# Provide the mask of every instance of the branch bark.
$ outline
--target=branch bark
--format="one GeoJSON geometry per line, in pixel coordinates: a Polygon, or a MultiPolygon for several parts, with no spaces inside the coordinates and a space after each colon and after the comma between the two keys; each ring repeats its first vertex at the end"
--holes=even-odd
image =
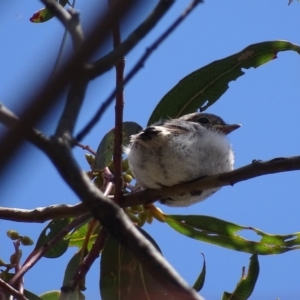
{"type": "MultiPolygon", "coordinates": [[[[121,203],[121,207],[127,207],[140,204],[152,203],[163,197],[167,197],[175,194],[192,190],[204,190],[212,188],[233,185],[239,182],[266,175],[284,172],[300,170],[300,156],[294,156],[296,157],[275,158],[268,161],[263,161],[255,160],[250,164],[232,171],[218,175],[210,176],[189,182],[170,187],[165,187],[159,190],[153,190],[149,189],[124,195],[121,203]]],[[[58,205],[30,210],[0,207],[0,219],[9,220],[19,222],[44,222],[48,220],[63,217],[74,217],[89,211],[85,204],[81,203],[75,205],[58,205]]],[[[0,114],[0,121],[1,119],[1,112],[0,114]]]]}

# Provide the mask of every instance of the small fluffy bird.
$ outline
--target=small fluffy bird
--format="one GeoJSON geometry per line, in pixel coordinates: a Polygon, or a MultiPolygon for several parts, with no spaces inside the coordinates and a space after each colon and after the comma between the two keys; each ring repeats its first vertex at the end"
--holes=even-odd
{"type": "MultiPolygon", "coordinates": [[[[223,119],[213,114],[203,113],[196,113],[185,115],[178,119],[162,120],[144,129],[140,133],[131,136],[131,141],[129,146],[125,150],[127,155],[130,168],[137,182],[141,188],[161,189],[164,186],[171,186],[206,176],[213,175],[233,170],[234,160],[234,154],[231,146],[227,139],[226,135],[242,126],[239,124],[226,124],[223,119]]],[[[208,190],[196,192],[191,191],[184,194],[176,195],[160,200],[160,202],[169,206],[179,207],[191,205],[204,200],[220,189],[220,187],[208,190]]]]}

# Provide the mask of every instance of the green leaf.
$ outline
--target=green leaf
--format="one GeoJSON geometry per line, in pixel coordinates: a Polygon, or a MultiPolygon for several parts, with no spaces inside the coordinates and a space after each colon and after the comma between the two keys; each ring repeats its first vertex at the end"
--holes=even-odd
{"type": "MultiPolygon", "coordinates": [[[[114,238],[110,236],[107,241],[101,257],[101,269],[100,286],[101,296],[103,300],[120,299],[124,300],[139,299],[170,299],[170,295],[168,293],[144,268],[135,258],[132,253],[121,246],[114,238]]],[[[143,230],[139,228],[140,232],[160,251],[160,250],[154,240],[143,230]]]]}
{"type": "MultiPolygon", "coordinates": [[[[107,133],[103,138],[98,147],[97,152],[95,158],[95,162],[93,168],[93,170],[101,170],[105,168],[105,167],[109,165],[112,159],[114,143],[114,129],[113,129],[107,133]]],[[[134,122],[123,122],[123,135],[122,144],[124,145],[128,145],[130,136],[139,132],[142,130],[142,127],[138,124],[134,122]]]]}
{"type": "MultiPolygon", "coordinates": [[[[86,237],[88,230],[89,222],[92,218],[88,216],[87,215],[87,220],[78,226],[73,230],[74,231],[65,237],[70,239],[69,240],[69,247],[77,247],[81,249],[86,238],[86,237]]],[[[96,224],[98,225],[94,228],[93,232],[90,237],[88,242],[87,249],[90,250],[96,239],[100,228],[100,224],[96,224]]]]}
{"type": "MultiPolygon", "coordinates": [[[[44,229],[41,233],[39,237],[36,245],[35,250],[38,249],[47,243],[51,240],[62,230],[70,223],[70,219],[68,218],[62,218],[60,219],[56,219],[51,221],[44,229]]],[[[51,258],[55,258],[59,257],[65,253],[68,248],[68,246],[69,240],[65,239],[60,240],[55,246],[48,250],[44,255],[44,257],[51,258]]]]}
{"type": "MultiPolygon", "coordinates": [[[[259,265],[257,252],[251,256],[250,261],[249,269],[247,274],[246,275],[246,276],[243,274],[233,293],[231,294],[227,292],[224,293],[222,300],[244,300],[248,299],[251,295],[254,289],[259,273],[259,265]]],[[[244,270],[243,268],[243,272],[244,274],[244,270]]]]}
{"type": "MultiPolygon", "coordinates": [[[[71,234],[71,236],[69,242],[69,247],[76,247],[81,248],[85,240],[88,229],[88,224],[84,224],[84,225],[71,234]]],[[[89,242],[88,243],[88,250],[90,250],[92,245],[95,241],[97,236],[97,234],[93,234],[90,238],[89,242]]]]}
{"type": "Polygon", "coordinates": [[[52,290],[54,291],[49,291],[44,293],[39,296],[42,300],[59,300],[60,296],[60,291],[56,290],[52,290]]]}
{"type": "Polygon", "coordinates": [[[247,226],[242,226],[219,219],[207,216],[195,215],[190,215],[186,216],[180,215],[165,215],[165,220],[168,225],[180,233],[192,238],[208,243],[235,250],[250,253],[254,253],[256,252],[261,255],[280,254],[288,251],[300,249],[300,233],[296,233],[285,235],[277,235],[269,234],[255,228],[247,226]],[[245,238],[238,234],[241,231],[249,231],[257,233],[257,235],[262,237],[258,242],[245,239],[245,238]]]}
{"type": "MultiPolygon", "coordinates": [[[[36,23],[40,23],[45,22],[49,20],[54,17],[54,16],[51,11],[46,8],[44,8],[34,13],[30,19],[31,22],[36,23]]],[[[68,2],[68,0],[59,0],[58,2],[64,7],[68,2]]]]}
{"type": "Polygon", "coordinates": [[[201,253],[204,259],[203,266],[200,274],[193,286],[194,289],[198,292],[202,289],[205,281],[206,271],[206,266],[205,257],[203,253],[201,253]]]}
{"type": "Polygon", "coordinates": [[[148,122],[148,126],[161,119],[172,118],[177,118],[183,115],[194,112],[198,109],[202,111],[206,109],[219,99],[229,86],[229,82],[234,81],[245,73],[242,69],[248,69],[252,67],[256,68],[277,57],[277,53],[281,51],[292,50],[300,53],[300,46],[286,41],[270,41],[254,44],[249,46],[240,52],[220,60],[215,61],[193,72],[184,78],[163,97],[154,110],[148,122]]]}
{"type": "Polygon", "coordinates": [[[68,264],[65,271],[63,282],[63,286],[65,286],[69,284],[73,278],[77,271],[79,266],[81,263],[84,256],[82,255],[82,251],[77,251],[79,252],[75,253],[68,263],[68,264]]]}

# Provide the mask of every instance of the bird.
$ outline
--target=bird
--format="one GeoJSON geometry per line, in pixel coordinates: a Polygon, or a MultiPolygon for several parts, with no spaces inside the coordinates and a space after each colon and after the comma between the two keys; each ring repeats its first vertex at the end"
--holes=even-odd
{"type": "MultiPolygon", "coordinates": [[[[125,149],[127,156],[130,169],[136,181],[141,189],[160,189],[165,186],[171,186],[190,181],[206,176],[214,175],[233,170],[234,166],[234,153],[228,140],[227,135],[241,126],[240,124],[228,124],[219,116],[209,113],[196,112],[188,114],[176,119],[169,119],[161,120],[145,128],[137,134],[131,136],[130,143],[125,149]]],[[[189,206],[204,200],[221,188],[213,188],[202,191],[191,191],[178,195],[174,195],[158,200],[163,204],[168,206],[179,207],[189,206]]]]}

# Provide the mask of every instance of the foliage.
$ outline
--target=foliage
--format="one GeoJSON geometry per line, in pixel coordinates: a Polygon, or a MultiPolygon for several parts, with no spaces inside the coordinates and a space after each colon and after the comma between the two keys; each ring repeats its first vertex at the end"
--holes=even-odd
{"type": "MultiPolygon", "coordinates": [[[[50,221],[41,233],[34,250],[24,264],[51,242],[67,227],[70,230],[43,254],[43,258],[54,259],[63,255],[69,247],[77,247],[78,251],[73,256],[66,267],[62,291],[70,296],[84,299],[85,279],[85,273],[100,253],[100,281],[99,286],[102,299],[124,299],[171,299],[170,291],[158,281],[130,251],[109,234],[101,223],[89,214],[76,223],[77,218],[57,218],[50,221]]],[[[270,234],[249,226],[243,226],[209,216],[193,215],[166,215],[151,203],[122,208],[124,212],[144,237],[161,253],[161,251],[153,238],[142,228],[146,221],[149,225],[155,219],[161,222],[161,226],[167,225],[181,234],[199,241],[213,244],[222,247],[251,254],[248,273],[243,275],[232,293],[224,292],[223,299],[248,299],[254,289],[259,273],[258,255],[279,254],[293,250],[298,250],[300,246],[300,233],[295,233],[284,235],[270,234]],[[254,232],[261,237],[259,242],[246,239],[241,235],[244,230],[254,232]]],[[[167,117],[176,118],[199,109],[204,110],[215,103],[227,90],[230,82],[245,74],[243,69],[256,68],[276,58],[279,51],[294,51],[300,54],[300,47],[289,41],[267,41],[250,45],[241,51],[228,57],[213,62],[197,70],[186,76],[161,99],[150,116],[148,125],[167,117]]],[[[116,166],[113,159],[114,153],[116,129],[112,129],[102,138],[97,151],[85,155],[90,168],[87,174],[94,185],[106,195],[115,196],[117,187],[113,186],[113,178],[117,175],[116,166]]],[[[9,283],[18,270],[15,265],[20,265],[21,256],[20,243],[25,246],[33,243],[29,237],[20,236],[17,232],[10,230],[7,235],[17,245],[9,263],[1,262],[1,266],[5,268],[1,275],[2,280],[9,283]],[[15,273],[11,272],[15,267],[15,273]]],[[[122,158],[120,174],[124,181],[123,190],[127,193],[135,192],[136,186],[126,158],[122,158]]],[[[122,122],[122,142],[123,146],[129,143],[130,136],[140,131],[142,127],[134,122],[122,122]]],[[[50,291],[38,296],[28,290],[23,293],[29,299],[59,299],[59,291],[50,291]]],[[[45,22],[52,18],[53,14],[47,7],[34,14],[30,21],[35,22],[45,22]]],[[[205,283],[206,269],[210,267],[204,262],[203,267],[193,288],[199,293],[205,283]]],[[[59,1],[64,7],[68,1],[59,1]]]]}

